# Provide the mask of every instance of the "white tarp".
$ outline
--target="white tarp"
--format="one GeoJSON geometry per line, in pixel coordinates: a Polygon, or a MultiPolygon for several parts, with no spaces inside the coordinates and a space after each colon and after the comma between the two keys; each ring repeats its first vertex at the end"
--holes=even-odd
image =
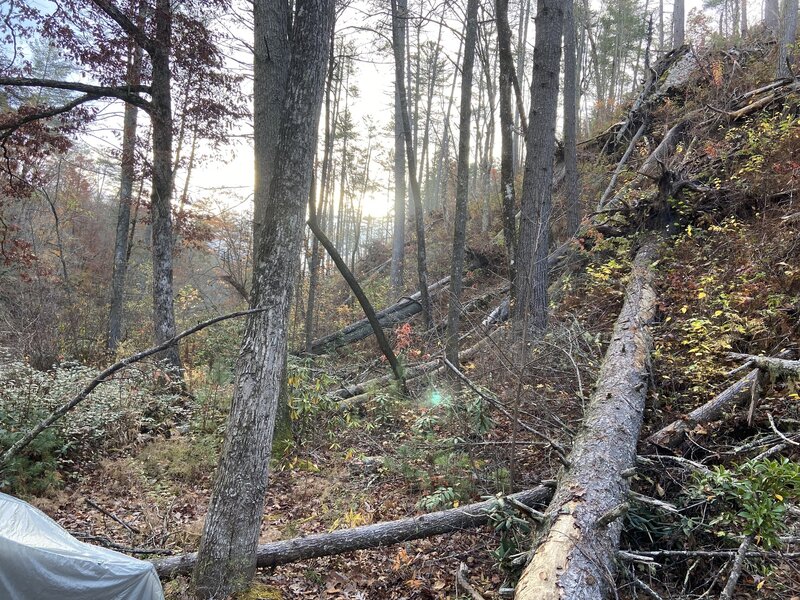
{"type": "Polygon", "coordinates": [[[0,493],[0,600],[163,600],[164,596],[159,579],[152,564],[117,552],[78,541],[42,512],[19,499],[0,493]]]}

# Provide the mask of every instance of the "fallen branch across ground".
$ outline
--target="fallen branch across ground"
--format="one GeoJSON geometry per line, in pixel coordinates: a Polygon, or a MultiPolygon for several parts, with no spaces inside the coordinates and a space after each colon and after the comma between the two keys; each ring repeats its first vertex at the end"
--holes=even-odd
{"type": "MultiPolygon", "coordinates": [[[[270,567],[320,557],[334,555],[410,541],[478,527],[488,523],[490,512],[495,505],[496,499],[489,500],[461,507],[404,519],[302,537],[261,545],[257,549],[257,564],[259,568],[270,567]]],[[[167,579],[191,572],[196,562],[196,552],[152,561],[160,578],[167,579]]],[[[546,504],[552,494],[552,488],[543,485],[509,496],[526,506],[546,504]]]]}

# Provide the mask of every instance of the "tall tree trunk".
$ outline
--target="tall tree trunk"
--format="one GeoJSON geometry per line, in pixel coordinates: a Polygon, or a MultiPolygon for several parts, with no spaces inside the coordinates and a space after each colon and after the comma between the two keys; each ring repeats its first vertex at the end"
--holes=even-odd
{"type": "Polygon", "coordinates": [[[636,447],[643,418],[647,389],[649,358],[653,341],[648,327],[655,314],[656,302],[651,264],[657,257],[657,247],[653,241],[647,241],[637,254],[623,304],[600,373],[595,391],[587,408],[582,429],[574,441],[568,460],[569,466],[560,473],[556,491],[547,511],[547,528],[541,544],[535,551],[516,588],[516,600],[558,600],[566,597],[575,600],[600,600],[611,596],[616,553],[622,526],[619,516],[629,490],[629,481],[622,473],[635,465],[636,447]]]}
{"type": "MultiPolygon", "coordinates": [[[[176,335],[173,287],[173,227],[171,209],[172,187],[172,141],[171,86],[170,56],[171,50],[172,9],[169,0],[157,0],[154,17],[156,22],[156,42],[151,53],[152,71],[151,93],[152,99],[151,118],[153,133],[152,189],[151,196],[152,230],[154,330],[156,343],[163,343],[176,335]]],[[[181,366],[178,346],[171,346],[161,357],[179,370],[181,366]]]]}
{"type": "Polygon", "coordinates": [[[684,44],[685,18],[685,0],[675,0],[673,8],[673,48],[677,48],[684,44]]]}
{"type": "Polygon", "coordinates": [[[776,36],[779,29],[780,15],[779,0],[765,0],[765,25],[768,31],[776,36]]]}
{"type": "Polygon", "coordinates": [[[526,155],[521,206],[521,220],[518,253],[518,270],[515,283],[515,298],[514,331],[518,339],[525,339],[527,331],[540,332],[546,327],[548,318],[548,299],[547,288],[548,274],[547,261],[550,239],[550,217],[552,205],[553,151],[555,140],[563,18],[563,3],[556,0],[539,0],[536,22],[536,32],[531,89],[531,103],[526,141],[526,155]]]}
{"type": "Polygon", "coordinates": [[[458,365],[460,315],[461,311],[460,298],[462,283],[466,236],[467,208],[469,192],[469,159],[471,124],[471,106],[474,62],[477,33],[478,0],[468,0],[466,12],[466,23],[464,57],[462,68],[459,136],[453,245],[451,264],[450,294],[448,309],[448,323],[446,341],[446,356],[453,364],[458,365]]]}
{"type": "MultiPolygon", "coordinates": [[[[126,103],[124,112],[119,196],[114,255],[107,347],[109,351],[115,352],[122,335],[124,312],[124,296],[128,262],[127,260],[135,168],[135,155],[138,109],[135,105],[126,103]]],[[[126,81],[131,85],[140,85],[143,51],[142,47],[137,45],[130,50],[126,81]]]]}
{"type": "Polygon", "coordinates": [[[659,0],[659,44],[658,49],[660,53],[664,51],[665,36],[664,15],[664,0],[659,0]]]}
{"type": "Polygon", "coordinates": [[[510,282],[514,282],[516,265],[516,204],[514,166],[514,114],[512,106],[512,77],[514,73],[513,57],[511,53],[511,32],[508,20],[508,0],[495,0],[495,11],[497,26],[499,65],[499,94],[501,141],[501,164],[500,183],[502,198],[503,232],[508,260],[510,282]]]}
{"type": "Polygon", "coordinates": [[[776,78],[786,78],[792,75],[790,67],[793,56],[792,47],[795,43],[796,39],[798,12],[798,0],[784,0],[783,11],[783,30],[779,49],[778,60],[776,71],[776,78]]]}
{"type": "MultiPolygon", "coordinates": [[[[518,24],[518,29],[516,67],[516,79],[521,86],[524,81],[524,75],[526,67],[528,36],[531,8],[531,0],[526,0],[524,8],[520,2],[520,16],[518,24]]],[[[524,141],[516,132],[520,131],[520,122],[524,115],[524,110],[519,110],[515,115],[514,127],[515,135],[514,151],[515,155],[514,161],[517,172],[521,169],[523,160],[522,154],[522,148],[524,141]]],[[[523,139],[524,137],[524,127],[523,130],[523,139]]]]}
{"type": "MultiPolygon", "coordinates": [[[[325,92],[325,128],[322,173],[320,179],[321,183],[319,196],[320,210],[317,212],[316,199],[313,194],[309,196],[309,213],[315,215],[319,213],[323,215],[321,227],[325,226],[324,200],[327,188],[328,171],[330,167],[332,148],[331,95],[335,64],[334,53],[335,39],[332,38],[330,44],[327,78],[325,92]]],[[[305,328],[304,346],[307,353],[311,352],[314,336],[314,328],[316,305],[316,296],[319,279],[319,272],[321,259],[318,238],[313,236],[311,247],[311,255],[309,269],[309,284],[305,328]]],[[[332,35],[336,24],[331,28],[332,35]]]]}
{"type": "MultiPolygon", "coordinates": [[[[406,213],[406,178],[405,149],[401,95],[400,91],[403,87],[403,76],[402,72],[396,77],[394,89],[394,226],[390,279],[393,297],[398,297],[403,293],[404,281],[405,225],[406,213]]],[[[406,5],[406,0],[400,0],[400,14],[393,13],[392,20],[392,35],[395,55],[403,57],[405,53],[406,5]]]]}
{"type": "MultiPolygon", "coordinates": [[[[422,208],[420,185],[417,176],[413,145],[413,137],[408,107],[408,101],[404,79],[404,59],[398,37],[399,33],[398,27],[393,27],[393,45],[395,64],[395,80],[400,86],[398,91],[401,116],[405,141],[406,159],[411,194],[415,208],[414,214],[417,243],[417,264],[419,291],[421,296],[423,315],[426,329],[430,329],[433,325],[430,299],[427,283],[427,264],[424,219],[424,212],[422,208]]],[[[406,0],[392,0],[391,6],[392,10],[393,24],[407,16],[406,0]]]]}
{"type": "Polygon", "coordinates": [[[748,0],[741,0],[741,34],[744,38],[748,33],[748,19],[747,6],[748,0]]]}
{"type": "MultiPolygon", "coordinates": [[[[225,440],[205,523],[193,580],[199,597],[222,598],[247,586],[256,569],[256,551],[267,486],[273,433],[286,356],[287,328],[292,294],[299,265],[306,203],[310,192],[317,131],[333,22],[334,0],[297,0],[292,35],[290,63],[278,150],[261,233],[254,263],[252,304],[266,310],[248,319],[237,365],[234,392],[225,440]]],[[[258,17],[254,33],[256,40],[263,39],[265,23],[258,17]]],[[[255,95],[266,93],[267,88],[256,78],[254,87],[255,95]]],[[[263,127],[263,113],[256,113],[255,131],[263,127]]],[[[256,15],[262,6],[256,1],[256,15]]]]}
{"type": "Polygon", "coordinates": [[[573,0],[565,0],[564,5],[564,112],[563,130],[564,142],[565,184],[565,194],[567,209],[566,236],[570,237],[577,231],[580,221],[579,177],[577,163],[577,78],[576,35],[573,0]]]}

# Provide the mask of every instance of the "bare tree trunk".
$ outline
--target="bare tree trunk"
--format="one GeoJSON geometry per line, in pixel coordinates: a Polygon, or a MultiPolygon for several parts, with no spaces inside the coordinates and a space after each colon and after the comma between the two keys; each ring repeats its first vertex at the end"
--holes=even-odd
{"type": "Polygon", "coordinates": [[[557,112],[562,30],[563,26],[563,3],[555,0],[539,0],[536,22],[536,36],[531,93],[532,97],[526,142],[526,155],[521,208],[521,220],[518,253],[518,270],[515,283],[515,308],[514,329],[516,337],[521,340],[525,330],[540,332],[546,328],[548,317],[548,303],[547,286],[548,274],[547,261],[550,239],[550,218],[552,203],[553,153],[557,112]]]}
{"type": "MultiPolygon", "coordinates": [[[[324,200],[327,188],[328,171],[330,167],[332,138],[331,109],[331,93],[334,70],[334,45],[335,41],[332,37],[330,44],[328,71],[325,94],[325,129],[322,173],[320,179],[321,183],[319,196],[320,208],[318,212],[316,205],[312,206],[317,200],[312,195],[308,198],[310,203],[309,210],[310,214],[324,213],[324,200]]],[[[314,236],[311,247],[311,255],[309,267],[309,284],[306,317],[305,322],[305,349],[309,354],[313,343],[316,303],[316,296],[319,279],[319,272],[321,259],[319,248],[319,240],[314,236]]],[[[323,216],[322,227],[325,220],[323,216]]]]}
{"type": "Polygon", "coordinates": [[[566,236],[570,237],[576,232],[580,224],[581,214],[579,191],[579,176],[577,162],[577,78],[576,35],[573,0],[565,0],[564,17],[564,116],[563,126],[564,146],[565,181],[565,194],[567,209],[566,236]]]}
{"type": "MultiPolygon", "coordinates": [[[[399,101],[405,142],[406,158],[411,194],[415,208],[414,212],[417,243],[417,265],[419,289],[421,296],[422,308],[426,329],[430,329],[433,325],[430,299],[428,294],[427,275],[427,264],[424,219],[420,187],[417,177],[416,165],[413,146],[413,137],[408,107],[408,97],[403,75],[404,71],[404,59],[398,39],[400,32],[397,27],[393,27],[393,46],[395,62],[395,81],[399,83],[399,101]]],[[[403,19],[407,15],[406,0],[391,0],[393,23],[403,19]]]]}
{"type": "Polygon", "coordinates": [[[786,78],[792,76],[790,64],[793,60],[792,46],[795,44],[797,27],[798,11],[798,0],[784,0],[783,11],[783,29],[781,41],[779,48],[778,62],[776,70],[776,78],[786,78]]]}
{"type": "Polygon", "coordinates": [[[747,6],[748,0],[741,0],[741,34],[744,38],[748,33],[748,19],[747,6]]]}
{"type": "MultiPolygon", "coordinates": [[[[405,153],[401,91],[403,87],[403,75],[402,71],[396,77],[394,89],[394,191],[394,229],[390,278],[392,291],[395,299],[403,293],[404,281],[405,226],[406,212],[406,176],[405,153]]],[[[400,0],[400,15],[393,13],[392,20],[393,41],[395,56],[403,57],[405,53],[405,31],[407,26],[405,18],[406,8],[406,0],[400,0]]]]}
{"type": "Polygon", "coordinates": [[[500,182],[503,211],[503,232],[509,267],[509,278],[513,285],[515,279],[516,261],[516,202],[514,168],[514,115],[512,105],[512,76],[514,72],[513,58],[511,52],[511,32],[508,20],[508,0],[495,0],[495,9],[497,25],[499,64],[499,90],[501,145],[501,165],[500,182]]]}
{"type": "Polygon", "coordinates": [[[516,588],[516,600],[555,600],[565,598],[576,600],[601,600],[612,589],[616,555],[622,524],[618,517],[624,513],[630,483],[622,473],[635,465],[636,447],[643,418],[647,388],[649,357],[652,347],[649,325],[655,313],[656,299],[652,281],[654,276],[650,266],[657,256],[656,244],[649,240],[637,253],[622,309],[616,323],[594,393],[586,412],[582,430],[575,439],[568,460],[569,466],[560,473],[555,494],[547,510],[547,529],[542,543],[535,551],[516,588]]]}
{"type": "MultiPolygon", "coordinates": [[[[170,51],[171,47],[172,11],[169,0],[158,0],[155,7],[156,41],[151,52],[152,72],[151,92],[152,96],[151,118],[153,133],[153,150],[151,208],[152,224],[154,334],[156,343],[161,343],[175,336],[176,330],[174,307],[172,254],[173,250],[173,229],[171,206],[173,173],[172,168],[172,129],[170,51]]],[[[181,366],[178,346],[171,346],[161,358],[180,370],[181,366]]]]}
{"type": "Polygon", "coordinates": [[[673,48],[677,48],[684,44],[685,18],[685,0],[675,0],[673,10],[673,48]]]}
{"type": "MultiPolygon", "coordinates": [[[[256,251],[252,295],[254,307],[266,310],[248,321],[237,364],[234,392],[224,444],[205,523],[193,579],[198,595],[204,598],[222,598],[248,586],[256,567],[256,551],[267,486],[273,433],[285,363],[288,319],[293,288],[298,270],[306,203],[310,192],[317,133],[333,20],[334,0],[297,0],[291,45],[291,57],[286,89],[286,102],[280,129],[280,140],[265,213],[266,218],[256,251]]],[[[254,34],[257,41],[264,38],[264,22],[257,18],[254,34]]],[[[256,78],[254,89],[257,95],[266,93],[266,87],[256,78]]],[[[257,117],[255,130],[265,124],[257,117]]]]}
{"type": "MultiPolygon", "coordinates": [[[[114,255],[107,347],[109,351],[115,352],[122,335],[124,312],[124,296],[128,262],[127,260],[135,168],[135,157],[138,108],[132,104],[126,103],[124,111],[119,196],[114,255]]],[[[141,64],[144,50],[137,44],[129,54],[128,70],[126,80],[130,85],[140,85],[141,64]]]]}
{"type": "Polygon", "coordinates": [[[466,26],[461,85],[461,98],[457,173],[456,202],[454,221],[454,232],[451,262],[450,293],[448,308],[448,324],[446,340],[446,355],[452,363],[458,365],[460,305],[466,237],[467,208],[469,192],[469,158],[471,123],[471,109],[473,74],[477,29],[478,0],[468,0],[466,11],[466,26]]]}
{"type": "Polygon", "coordinates": [[[780,17],[779,0],[765,0],[765,25],[768,31],[777,36],[780,22],[780,17]]]}

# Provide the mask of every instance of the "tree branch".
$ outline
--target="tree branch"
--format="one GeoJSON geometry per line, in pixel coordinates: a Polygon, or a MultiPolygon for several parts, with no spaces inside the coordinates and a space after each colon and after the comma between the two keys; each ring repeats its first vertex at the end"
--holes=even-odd
{"type": "Polygon", "coordinates": [[[144,85],[109,86],[100,86],[75,82],[34,78],[0,77],[0,85],[19,87],[38,87],[82,92],[99,97],[115,97],[150,112],[151,103],[140,96],[140,93],[151,94],[150,86],[144,85]]]}
{"type": "Polygon", "coordinates": [[[112,365],[98,375],[78,393],[18,440],[0,456],[0,470],[16,455],[41,433],[87,398],[94,389],[107,380],[115,373],[130,365],[161,352],[174,345],[179,341],[209,326],[228,319],[263,312],[268,309],[262,308],[255,308],[216,317],[200,323],[178,334],[172,338],[158,345],[127,357],[112,365]]]}
{"type": "Polygon", "coordinates": [[[9,123],[0,123],[0,131],[4,132],[0,135],[0,139],[8,137],[15,130],[29,123],[40,120],[50,118],[68,112],[81,104],[101,98],[92,94],[86,94],[68,103],[58,107],[54,107],[31,114],[27,115],[9,123]]]}
{"type": "Polygon", "coordinates": [[[136,43],[151,55],[155,49],[155,43],[145,34],[143,30],[132,21],[112,2],[105,0],[92,0],[93,4],[116,23],[122,30],[133,38],[136,43]]]}

